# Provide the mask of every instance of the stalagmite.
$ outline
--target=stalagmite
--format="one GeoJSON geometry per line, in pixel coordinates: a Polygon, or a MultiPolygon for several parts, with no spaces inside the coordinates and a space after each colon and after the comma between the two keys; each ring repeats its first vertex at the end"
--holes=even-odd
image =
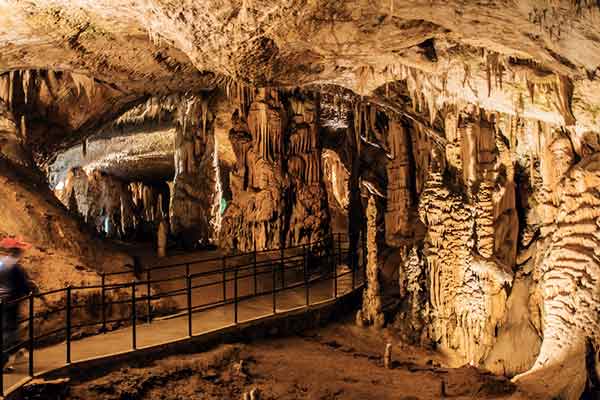
{"type": "Polygon", "coordinates": [[[261,396],[260,394],[260,390],[257,388],[253,388],[250,392],[250,400],[260,400],[261,396]]]}
{"type": "Polygon", "coordinates": [[[392,369],[392,345],[389,343],[387,343],[385,348],[384,357],[384,367],[388,369],[392,369]]]}
{"type": "Polygon", "coordinates": [[[243,116],[236,112],[232,117],[233,126],[229,134],[237,158],[236,167],[229,176],[234,198],[223,215],[221,243],[226,248],[248,251],[258,249],[278,247],[281,239],[288,244],[314,243],[328,235],[327,193],[323,184],[321,161],[321,149],[318,140],[319,108],[318,100],[299,92],[294,93],[289,97],[290,111],[290,122],[286,120],[283,105],[277,92],[262,89],[250,107],[247,125],[243,116]]]}
{"type": "Polygon", "coordinates": [[[160,220],[158,228],[157,237],[157,241],[158,257],[165,257],[166,255],[168,228],[166,219],[163,215],[160,220]]]}
{"type": "Polygon", "coordinates": [[[239,113],[235,113],[232,117],[233,126],[229,134],[237,157],[236,168],[229,174],[233,197],[222,218],[222,225],[220,243],[224,248],[245,251],[256,249],[275,248],[281,245],[284,220],[285,205],[283,201],[284,186],[282,165],[283,151],[282,143],[285,126],[284,109],[275,90],[260,89],[258,95],[250,106],[247,120],[239,113]]]}
{"type": "Polygon", "coordinates": [[[376,237],[377,225],[376,227],[377,209],[374,197],[370,196],[367,209],[367,253],[367,287],[363,294],[363,301],[361,310],[357,313],[357,320],[360,325],[367,325],[372,324],[379,329],[383,328],[385,322],[385,318],[382,307],[383,307],[382,300],[378,255],[376,237]]]}

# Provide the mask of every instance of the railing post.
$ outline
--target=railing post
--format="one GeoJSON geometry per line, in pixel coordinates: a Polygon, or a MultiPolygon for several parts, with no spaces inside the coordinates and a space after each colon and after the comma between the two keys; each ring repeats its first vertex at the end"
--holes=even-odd
{"type": "Polygon", "coordinates": [[[334,291],[334,298],[337,298],[338,296],[338,273],[337,275],[338,268],[338,264],[334,262],[332,263],[333,271],[334,291]]]}
{"type": "Polygon", "coordinates": [[[342,264],[342,259],[341,242],[341,233],[338,233],[337,247],[338,249],[338,264],[342,264]]]}
{"type": "Polygon", "coordinates": [[[150,324],[152,319],[151,314],[151,270],[149,266],[146,271],[146,278],[147,282],[146,293],[147,297],[146,301],[147,313],[147,323],[150,324]]]}
{"type": "Polygon", "coordinates": [[[189,271],[189,267],[186,272],[187,297],[187,301],[188,323],[188,336],[192,338],[192,278],[189,271]]]}
{"type": "Polygon", "coordinates": [[[137,349],[136,324],[137,320],[136,299],[136,285],[134,279],[131,284],[131,304],[132,310],[131,314],[132,324],[132,349],[135,350],[137,349]]]}
{"type": "Polygon", "coordinates": [[[361,234],[362,242],[362,252],[363,256],[362,258],[363,278],[363,282],[366,282],[366,278],[367,260],[367,252],[366,237],[365,232],[366,234],[366,230],[363,230],[361,234]]]}
{"type": "Polygon", "coordinates": [[[71,322],[71,292],[72,290],[70,284],[66,289],[66,348],[66,363],[69,364],[71,363],[71,331],[72,327],[71,322]]]}
{"type": "Polygon", "coordinates": [[[285,249],[283,244],[280,249],[281,269],[281,281],[282,285],[281,288],[284,289],[285,289],[285,272],[284,257],[284,253],[285,249]]]}
{"type": "Polygon", "coordinates": [[[29,351],[29,362],[28,364],[29,376],[33,377],[34,373],[34,295],[32,291],[29,295],[29,324],[28,328],[29,334],[29,339],[28,343],[29,351]]]}
{"type": "Polygon", "coordinates": [[[238,270],[236,267],[234,270],[234,324],[238,325],[238,270]]]}
{"type": "Polygon", "coordinates": [[[352,290],[354,290],[356,286],[356,274],[358,262],[353,262],[351,266],[352,272],[352,290]]]}
{"type": "Polygon", "coordinates": [[[254,294],[256,297],[257,291],[257,256],[256,241],[253,242],[254,247],[253,262],[253,280],[254,278],[253,284],[254,290],[254,294]]]}
{"type": "Polygon", "coordinates": [[[272,263],[272,298],[273,314],[276,314],[276,265],[272,263]]]}
{"type": "Polygon", "coordinates": [[[307,249],[306,245],[303,245],[303,264],[304,280],[305,288],[306,306],[310,306],[310,295],[309,291],[310,287],[309,288],[308,270],[307,249]]]}
{"type": "Polygon", "coordinates": [[[226,271],[226,256],[223,256],[222,261],[222,268],[223,294],[223,302],[225,303],[227,299],[227,290],[226,271]]]}
{"type": "MultiPolygon", "coordinates": [[[[2,360],[2,364],[4,364],[4,326],[4,303],[2,299],[0,299],[0,356],[2,360]]],[[[4,373],[3,368],[0,372],[0,396],[4,397],[4,373]]]]}
{"type": "Polygon", "coordinates": [[[102,319],[102,328],[101,328],[103,333],[106,333],[107,329],[106,316],[106,290],[105,286],[106,282],[106,273],[104,272],[102,273],[101,282],[101,301],[102,313],[101,311],[102,319]]]}

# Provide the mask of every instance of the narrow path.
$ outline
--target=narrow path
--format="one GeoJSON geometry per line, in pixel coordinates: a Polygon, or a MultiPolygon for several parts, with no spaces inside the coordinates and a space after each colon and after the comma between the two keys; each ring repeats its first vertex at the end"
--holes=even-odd
{"type": "MultiPolygon", "coordinates": [[[[133,330],[131,326],[110,332],[71,341],[71,358],[72,362],[124,352],[132,350],[133,330]]],[[[252,296],[238,302],[238,323],[264,318],[273,314],[273,293],[253,296],[255,289],[259,292],[272,290],[272,280],[270,274],[261,276],[256,282],[253,277],[240,278],[238,282],[238,296],[252,296]]],[[[136,326],[136,341],[138,349],[188,337],[188,317],[186,312],[182,314],[156,320],[149,324],[139,320],[136,326]]],[[[353,288],[352,275],[345,265],[337,265],[337,280],[314,280],[309,283],[309,306],[333,299],[337,292],[338,296],[351,292],[353,288]]],[[[192,331],[194,336],[230,326],[234,324],[234,304],[226,304],[208,310],[195,312],[192,319],[192,331]]],[[[34,353],[34,374],[62,367],[66,364],[66,345],[64,342],[52,346],[36,349],[34,353]]],[[[307,306],[306,295],[306,288],[302,286],[277,291],[275,298],[276,312],[280,313],[307,306]]],[[[24,358],[16,363],[14,373],[4,373],[4,389],[6,394],[28,379],[28,359],[24,358]]],[[[210,286],[193,290],[192,304],[206,304],[208,298],[222,301],[223,289],[222,280],[214,282],[214,290],[210,286]]],[[[161,289],[178,289],[183,287],[185,281],[177,279],[161,289]]],[[[225,292],[229,300],[233,295],[233,282],[227,282],[225,292]]],[[[213,263],[198,263],[199,268],[210,270],[216,268],[213,263]]],[[[160,279],[180,273],[185,276],[184,271],[168,270],[160,279]]],[[[284,279],[291,283],[298,282],[298,278],[287,273],[284,279]]],[[[187,300],[185,295],[175,297],[178,304],[182,304],[187,300]]],[[[356,288],[361,282],[356,281],[356,288]]],[[[194,272],[202,271],[195,268],[194,272]]],[[[357,277],[363,276],[357,272],[357,277]]]]}

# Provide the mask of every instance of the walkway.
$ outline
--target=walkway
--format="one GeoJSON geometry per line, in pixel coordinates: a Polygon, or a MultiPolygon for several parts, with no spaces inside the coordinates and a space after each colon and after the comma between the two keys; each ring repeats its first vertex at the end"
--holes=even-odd
{"type": "MultiPolygon", "coordinates": [[[[192,265],[169,268],[169,272],[152,271],[151,280],[167,278],[167,282],[160,282],[160,292],[176,291],[174,298],[181,312],[171,315],[153,319],[152,323],[146,323],[143,314],[133,329],[132,325],[121,329],[76,340],[70,340],[71,363],[124,352],[132,351],[134,342],[137,349],[149,348],[164,343],[189,338],[190,321],[192,335],[197,336],[240,323],[257,320],[292,310],[306,308],[335,298],[351,292],[361,286],[364,270],[351,271],[346,265],[338,263],[343,258],[338,255],[321,256],[313,262],[323,264],[335,260],[335,271],[323,272],[319,265],[313,265],[312,273],[308,273],[307,257],[295,251],[285,255],[285,271],[276,273],[276,265],[271,256],[257,257],[252,273],[247,273],[229,270],[218,279],[213,278],[214,274],[203,276],[204,270],[215,270],[215,261],[205,263],[194,260],[192,265]],[[189,319],[187,310],[190,305],[197,308],[189,319]],[[185,268],[197,275],[191,275],[187,284],[185,268]],[[214,307],[201,307],[214,301],[214,307]],[[298,264],[297,259],[303,260],[303,265],[298,264]],[[190,295],[190,301],[188,306],[188,291],[190,295]],[[186,290],[188,283],[192,289],[186,290]],[[224,295],[227,301],[222,302],[224,295]]],[[[47,347],[34,349],[34,375],[65,366],[67,359],[67,343],[63,342],[47,347]]],[[[16,372],[4,374],[4,392],[9,393],[29,380],[29,361],[27,357],[15,363],[16,372]]],[[[145,300],[140,299],[143,305],[145,300]]]]}

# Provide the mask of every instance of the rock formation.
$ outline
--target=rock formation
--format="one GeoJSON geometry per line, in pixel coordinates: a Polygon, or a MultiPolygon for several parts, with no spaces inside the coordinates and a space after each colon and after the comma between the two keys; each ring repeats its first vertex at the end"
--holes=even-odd
{"type": "Polygon", "coordinates": [[[290,98],[291,121],[287,130],[288,134],[286,138],[287,148],[286,155],[287,171],[290,181],[289,191],[291,199],[291,214],[287,220],[288,229],[286,245],[293,245],[314,243],[323,239],[329,235],[329,215],[327,207],[327,195],[323,181],[321,148],[319,140],[319,98],[315,99],[296,91],[290,98]]]}
{"type": "Polygon", "coordinates": [[[297,92],[289,96],[289,113],[277,90],[260,89],[249,108],[247,119],[243,107],[233,114],[230,136],[237,159],[234,171],[229,175],[233,199],[224,213],[221,235],[221,242],[224,247],[246,251],[276,248],[286,244],[291,245],[314,242],[323,238],[329,233],[327,226],[329,219],[327,208],[327,195],[323,181],[321,148],[318,140],[319,118],[319,100],[297,92]]]}
{"type": "Polygon", "coordinates": [[[208,244],[211,239],[215,238],[219,231],[219,219],[220,193],[217,189],[218,185],[218,164],[216,160],[216,145],[214,133],[214,122],[215,116],[211,108],[211,100],[210,93],[206,93],[199,97],[193,97],[186,99],[179,105],[175,144],[175,175],[171,197],[169,214],[171,223],[171,230],[174,235],[183,239],[188,247],[198,244],[208,244]]]}
{"type": "Polygon", "coordinates": [[[229,176],[233,198],[223,216],[221,235],[221,242],[224,247],[244,251],[251,251],[255,248],[259,250],[270,248],[278,248],[284,244],[285,205],[283,199],[288,186],[283,176],[283,137],[287,122],[285,110],[280,100],[277,90],[260,89],[250,107],[245,118],[245,110],[239,110],[232,116],[232,127],[230,134],[237,160],[236,166],[229,176]]]}
{"type": "Polygon", "coordinates": [[[368,203],[367,212],[367,260],[366,271],[367,287],[363,294],[362,308],[358,313],[356,318],[359,325],[368,325],[372,324],[378,328],[382,328],[385,322],[385,317],[383,313],[382,295],[382,291],[380,279],[380,269],[376,237],[377,233],[377,225],[376,221],[377,215],[377,210],[374,198],[371,196],[368,203]]]}
{"type": "Polygon", "coordinates": [[[411,192],[409,140],[407,132],[405,128],[399,120],[392,119],[389,124],[388,133],[388,139],[391,159],[387,162],[387,177],[388,181],[387,190],[387,208],[385,216],[386,237],[386,241],[389,245],[396,246],[400,244],[398,239],[412,234],[410,224],[410,216],[412,204],[412,194],[411,192]]]}

